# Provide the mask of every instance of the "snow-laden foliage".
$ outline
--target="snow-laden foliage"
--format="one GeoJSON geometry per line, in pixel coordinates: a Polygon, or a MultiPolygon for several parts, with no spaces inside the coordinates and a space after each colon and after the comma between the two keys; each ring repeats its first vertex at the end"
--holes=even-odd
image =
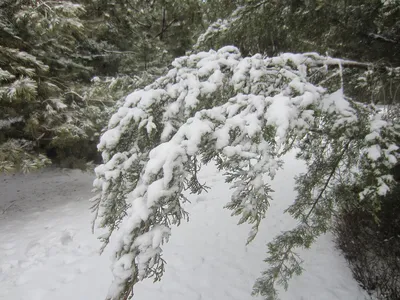
{"type": "Polygon", "coordinates": [[[164,271],[161,245],[169,239],[172,225],[178,225],[189,216],[182,206],[185,201],[184,190],[199,194],[206,189],[205,184],[198,181],[197,174],[202,165],[213,161],[225,175],[234,192],[226,207],[240,217],[239,223],[247,222],[253,225],[247,243],[254,239],[271,201],[275,200],[269,182],[279,168],[284,167],[281,156],[291,149],[299,149],[298,157],[306,162],[308,171],[297,178],[298,195],[287,211],[299,222],[297,227],[280,235],[268,245],[267,269],[257,281],[253,292],[274,300],[277,296],[276,283],[286,287],[292,275],[301,273],[301,260],[295,252],[297,248],[309,247],[319,235],[329,230],[331,217],[342,204],[335,194],[342,186],[354,185],[356,201],[367,203],[371,210],[378,208],[380,197],[388,192],[394,183],[389,171],[398,161],[398,120],[386,120],[374,106],[354,102],[343,94],[343,83],[340,78],[342,68],[356,63],[321,56],[315,53],[301,54],[285,54],[275,57],[264,57],[258,54],[251,57],[243,57],[235,47],[228,46],[216,51],[203,52],[176,59],[171,70],[152,84],[127,96],[124,103],[112,117],[98,147],[102,152],[104,163],[95,169],[97,178],[93,184],[100,193],[94,204],[98,226],[108,229],[101,237],[105,247],[114,231],[118,230],[118,244],[113,265],[114,279],[107,299],[126,299],[131,295],[133,286],[139,281],[151,277],[159,281],[164,271]],[[328,83],[330,87],[337,86],[334,90],[327,89],[328,83]]]}
{"type": "Polygon", "coordinates": [[[0,3],[0,24],[0,33],[2,37],[0,45],[0,171],[27,171],[40,168],[50,163],[50,159],[45,154],[64,166],[85,168],[87,161],[96,157],[96,146],[99,134],[110,114],[106,114],[110,105],[92,101],[91,97],[80,96],[74,87],[84,85],[82,79],[89,75],[91,69],[83,60],[83,52],[80,45],[85,36],[85,30],[80,18],[85,11],[83,6],[67,1],[13,1],[7,0],[0,3]]]}
{"type": "Polygon", "coordinates": [[[171,1],[119,0],[107,1],[99,0],[49,1],[5,0],[0,2],[0,104],[0,122],[5,124],[10,119],[18,118],[20,122],[13,122],[11,126],[3,127],[3,132],[0,136],[0,172],[20,170],[22,157],[30,159],[30,169],[44,167],[42,157],[38,154],[45,154],[54,162],[66,167],[86,167],[86,161],[99,159],[96,147],[101,130],[109,119],[114,102],[136,88],[152,82],[167,70],[167,65],[174,57],[184,54],[193,42],[202,21],[200,0],[171,1]],[[1,146],[5,143],[13,146],[14,152],[22,155],[12,155],[1,146]],[[90,83],[92,77],[106,79],[90,83]]]}

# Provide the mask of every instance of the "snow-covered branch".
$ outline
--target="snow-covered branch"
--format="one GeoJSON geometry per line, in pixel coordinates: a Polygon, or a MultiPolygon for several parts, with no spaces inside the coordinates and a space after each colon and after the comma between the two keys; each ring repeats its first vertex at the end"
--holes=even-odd
{"type": "MultiPolygon", "coordinates": [[[[321,65],[357,65],[357,63],[320,56],[316,53],[286,54],[271,58],[258,55],[243,58],[235,47],[226,47],[216,51],[203,52],[176,59],[171,70],[152,84],[129,95],[123,104],[110,120],[107,131],[102,135],[99,147],[103,154],[104,164],[96,168],[95,188],[100,192],[98,207],[98,225],[108,230],[101,238],[106,246],[113,231],[119,229],[119,239],[113,268],[114,280],[107,299],[125,299],[131,294],[133,285],[144,278],[153,277],[160,280],[164,270],[161,245],[169,238],[171,225],[180,223],[187,215],[181,204],[186,200],[183,192],[190,188],[192,192],[201,192],[202,185],[188,186],[198,169],[197,157],[206,162],[214,161],[232,185],[234,192],[226,207],[240,217],[239,223],[247,222],[253,225],[247,242],[255,238],[273,195],[268,182],[283,165],[280,157],[289,150],[298,147],[302,150],[301,156],[307,163],[310,171],[298,183],[299,196],[289,212],[302,223],[292,232],[309,236],[304,242],[312,240],[327,228],[330,218],[320,219],[321,210],[332,208],[328,203],[338,172],[357,183],[361,180],[354,168],[343,168],[341,162],[371,164],[373,170],[382,174],[378,181],[363,185],[365,193],[371,199],[378,197],[384,189],[390,189],[391,181],[385,172],[397,162],[398,154],[393,141],[396,134],[392,123],[385,123],[385,130],[379,120],[371,121],[370,116],[377,118],[373,108],[353,102],[344,97],[342,89],[330,94],[324,87],[313,85],[308,78],[317,71],[329,76],[329,68],[321,68],[321,65]],[[305,226],[320,229],[305,230],[305,226]]],[[[270,245],[277,253],[288,246],[285,239],[277,239],[279,243],[270,245]]],[[[296,273],[297,263],[293,263],[293,269],[288,269],[285,279],[296,273]]],[[[293,247],[306,246],[303,242],[295,242],[293,247]]],[[[269,278],[259,282],[271,282],[269,278]]]]}

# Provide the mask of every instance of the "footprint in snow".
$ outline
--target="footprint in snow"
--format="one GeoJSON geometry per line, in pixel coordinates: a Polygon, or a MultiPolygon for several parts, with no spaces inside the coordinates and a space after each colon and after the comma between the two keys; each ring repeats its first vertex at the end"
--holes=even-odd
{"type": "Polygon", "coordinates": [[[50,285],[49,288],[50,291],[54,291],[58,290],[61,286],[61,284],[59,283],[54,283],[50,285]]]}
{"type": "Polygon", "coordinates": [[[65,245],[63,246],[70,244],[73,240],[73,236],[71,232],[67,230],[65,230],[62,234],[60,240],[62,245],[65,245]]]}
{"type": "Polygon", "coordinates": [[[51,229],[55,226],[54,225],[53,223],[51,223],[47,224],[45,227],[44,225],[44,229],[51,229]]]}
{"type": "Polygon", "coordinates": [[[203,196],[199,196],[198,198],[197,196],[196,202],[198,203],[207,201],[207,198],[203,196]]]}
{"type": "Polygon", "coordinates": [[[1,273],[5,273],[14,267],[13,266],[13,265],[9,263],[5,263],[5,264],[0,265],[0,271],[1,273]]]}
{"type": "Polygon", "coordinates": [[[42,258],[46,256],[46,251],[39,242],[31,241],[26,248],[25,253],[26,256],[36,258],[42,258]]]}

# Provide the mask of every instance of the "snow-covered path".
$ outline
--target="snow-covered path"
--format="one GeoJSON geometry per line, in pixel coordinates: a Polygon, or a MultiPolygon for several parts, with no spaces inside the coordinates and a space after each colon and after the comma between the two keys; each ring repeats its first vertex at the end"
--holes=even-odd
{"type": "MultiPolygon", "coordinates": [[[[109,246],[102,256],[98,255],[99,243],[90,228],[91,214],[88,209],[93,175],[74,171],[47,170],[43,172],[26,175],[0,176],[0,300],[95,300],[104,299],[111,279],[110,261],[113,245],[109,246]]],[[[186,207],[190,213],[190,222],[174,229],[171,240],[164,248],[164,257],[167,262],[166,272],[162,281],[154,284],[148,280],[137,285],[134,299],[140,300],[246,300],[257,299],[250,295],[253,282],[265,266],[262,261],[265,256],[266,244],[278,233],[295,225],[290,217],[281,215],[294,196],[292,178],[301,168],[301,164],[288,156],[286,170],[278,174],[273,184],[277,201],[273,203],[256,240],[248,246],[244,246],[249,229],[246,225],[236,226],[237,219],[230,216],[229,211],[222,209],[230,194],[228,187],[212,165],[201,171],[201,178],[212,187],[209,193],[199,196],[190,196],[191,203],[186,207]]],[[[320,238],[311,250],[302,252],[306,270],[302,276],[292,280],[288,291],[281,294],[282,300],[302,299],[306,300],[367,299],[365,294],[353,279],[345,261],[334,248],[331,238],[328,234],[320,238]]]]}

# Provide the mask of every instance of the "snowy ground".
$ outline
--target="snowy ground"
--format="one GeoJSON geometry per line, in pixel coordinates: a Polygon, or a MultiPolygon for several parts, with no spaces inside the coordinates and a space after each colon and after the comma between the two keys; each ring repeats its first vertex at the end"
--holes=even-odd
{"type": "MultiPolygon", "coordinates": [[[[95,300],[104,299],[111,279],[110,261],[113,245],[109,246],[102,256],[98,255],[99,243],[90,230],[91,215],[88,209],[93,175],[74,171],[47,170],[43,172],[26,175],[0,176],[0,300],[95,300]]],[[[231,192],[213,166],[205,167],[200,177],[212,187],[208,194],[190,197],[191,202],[187,208],[192,216],[190,222],[174,229],[170,242],[165,246],[164,257],[168,263],[165,275],[161,282],[154,284],[150,281],[141,282],[136,288],[135,299],[140,300],[243,300],[258,299],[250,296],[252,284],[265,266],[262,261],[265,256],[266,244],[278,233],[295,225],[291,218],[281,214],[293,198],[293,175],[301,169],[301,165],[289,156],[285,172],[279,173],[273,184],[276,194],[268,215],[256,240],[250,246],[245,246],[249,227],[236,225],[237,219],[230,217],[229,211],[222,208],[231,192]]],[[[302,299],[307,300],[348,300],[367,299],[365,294],[353,279],[345,261],[334,248],[330,235],[320,238],[311,250],[302,252],[306,270],[301,277],[292,280],[289,290],[281,294],[282,300],[302,299]]]]}

